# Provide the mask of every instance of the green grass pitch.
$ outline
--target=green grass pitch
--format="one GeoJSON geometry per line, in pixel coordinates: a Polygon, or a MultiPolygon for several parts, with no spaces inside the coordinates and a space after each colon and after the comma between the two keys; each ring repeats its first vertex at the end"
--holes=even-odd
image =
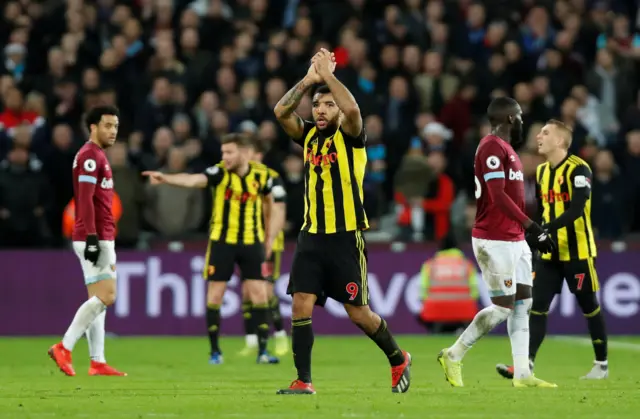
{"type": "Polygon", "coordinates": [[[398,336],[399,344],[413,354],[412,385],[408,394],[391,394],[390,389],[390,374],[386,359],[366,337],[333,337],[317,336],[313,356],[313,377],[318,394],[314,396],[277,396],[275,390],[289,384],[295,375],[291,356],[286,356],[281,365],[256,365],[253,358],[241,358],[234,354],[241,348],[242,339],[224,337],[225,365],[213,366],[207,364],[207,340],[202,338],[107,338],[107,358],[113,365],[129,373],[128,377],[87,377],[87,349],[84,340],[78,344],[74,353],[77,377],[64,377],[45,353],[55,338],[0,338],[0,418],[74,418],[103,419],[135,418],[239,418],[257,419],[422,418],[468,419],[527,418],[636,418],[640,409],[640,338],[612,338],[610,346],[611,377],[606,381],[588,382],[579,380],[591,367],[593,356],[588,340],[550,338],[544,343],[537,361],[536,374],[541,378],[558,383],[559,389],[513,389],[509,382],[495,374],[494,364],[511,360],[509,342],[503,337],[484,338],[466,356],[463,371],[466,388],[452,388],[445,382],[436,358],[438,351],[452,342],[454,337],[398,336]]]}

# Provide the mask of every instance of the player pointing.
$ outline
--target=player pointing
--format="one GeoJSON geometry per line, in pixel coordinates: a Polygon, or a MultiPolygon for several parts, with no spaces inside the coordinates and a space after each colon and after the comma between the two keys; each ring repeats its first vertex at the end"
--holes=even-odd
{"type": "Polygon", "coordinates": [[[221,138],[222,162],[206,169],[203,173],[189,174],[185,173],[171,174],[149,171],[142,174],[149,177],[152,185],[164,184],[189,188],[211,188],[213,205],[203,277],[208,281],[206,320],[211,349],[209,363],[215,365],[224,363],[219,341],[223,297],[236,265],[240,268],[244,289],[251,304],[251,315],[257,336],[257,364],[277,364],[280,360],[267,352],[267,343],[269,336],[269,308],[266,282],[262,270],[263,262],[270,257],[273,242],[284,221],[284,214],[272,209],[276,198],[280,198],[284,192],[280,186],[275,186],[269,170],[265,165],[249,160],[254,141],[246,135],[232,133],[221,138]],[[264,224],[263,207],[272,215],[268,229],[264,224]]]}
{"type": "Polygon", "coordinates": [[[112,215],[113,181],[111,171],[104,150],[115,143],[119,124],[119,113],[116,107],[104,106],[91,109],[87,114],[86,122],[90,132],[89,141],[78,151],[73,163],[73,183],[77,214],[72,238],[74,250],[81,263],[89,298],[80,306],[62,341],[49,349],[49,354],[63,373],[69,376],[75,376],[71,353],[75,345],[82,335],[86,332],[91,360],[89,375],[125,375],[106,364],[104,349],[106,308],[115,302],[116,294],[116,283],[115,223],[112,215]]]}
{"type": "Polygon", "coordinates": [[[481,338],[507,319],[515,371],[513,381],[513,387],[557,387],[533,376],[528,362],[529,338],[529,313],[532,303],[532,255],[525,238],[525,231],[533,237],[532,244],[544,254],[554,250],[554,243],[541,227],[524,214],[524,181],[521,162],[513,147],[522,142],[522,111],[519,104],[511,98],[497,98],[492,101],[488,109],[488,116],[492,129],[491,133],[480,141],[474,162],[477,208],[477,212],[472,234],[472,243],[475,255],[490,293],[492,304],[480,311],[452,347],[443,349],[437,357],[444,370],[445,377],[452,386],[462,387],[461,360],[469,349],[481,338]]]}

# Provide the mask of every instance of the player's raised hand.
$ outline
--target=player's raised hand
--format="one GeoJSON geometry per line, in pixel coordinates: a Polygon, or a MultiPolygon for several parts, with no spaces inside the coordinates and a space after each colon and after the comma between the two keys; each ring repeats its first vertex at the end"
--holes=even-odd
{"type": "Polygon", "coordinates": [[[161,172],[153,171],[145,171],[141,174],[146,177],[149,177],[151,185],[156,185],[165,183],[165,179],[163,174],[161,172]]]}
{"type": "Polygon", "coordinates": [[[334,53],[330,52],[322,47],[321,50],[313,57],[312,61],[315,67],[317,72],[323,79],[329,76],[334,73],[336,66],[335,57],[334,53]]]}
{"type": "Polygon", "coordinates": [[[316,84],[318,83],[322,83],[323,80],[316,70],[316,68],[313,59],[307,73],[306,78],[311,82],[316,84]]]}

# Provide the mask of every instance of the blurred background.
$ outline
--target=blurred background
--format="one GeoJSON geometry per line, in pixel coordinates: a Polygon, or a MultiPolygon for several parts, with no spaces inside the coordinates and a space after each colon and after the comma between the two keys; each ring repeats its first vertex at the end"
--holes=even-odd
{"type": "MultiPolygon", "coordinates": [[[[163,186],[150,190],[138,174],[144,170],[197,172],[220,161],[220,137],[229,132],[251,132],[268,150],[264,162],[282,174],[288,191],[286,237],[290,240],[278,288],[286,316],[289,299],[284,295],[291,252],[303,215],[302,152],[277,125],[272,110],[277,101],[307,72],[310,56],[322,46],[336,52],[337,75],[358,99],[367,131],[369,164],[365,180],[365,206],[373,228],[368,232],[372,306],[404,333],[424,330],[413,319],[421,309],[419,269],[447,236],[473,260],[468,244],[475,212],[473,160],[478,141],[490,129],[483,115],[491,98],[509,94],[521,103],[527,142],[519,152],[524,166],[528,212],[535,209],[536,136],[545,120],[556,117],[574,129],[571,151],[590,162],[594,175],[592,205],[593,223],[599,239],[599,267],[604,309],[613,323],[612,333],[640,333],[640,245],[640,115],[640,19],[636,0],[508,0],[126,0],[4,0],[0,26],[0,264],[0,314],[10,319],[23,310],[25,300],[53,314],[45,323],[24,313],[17,322],[0,326],[0,334],[36,334],[61,332],[84,294],[78,262],[68,249],[69,205],[73,195],[71,173],[73,157],[87,137],[82,115],[95,104],[116,104],[121,110],[119,141],[107,151],[122,212],[117,228],[119,296],[110,325],[117,333],[144,334],[200,333],[204,306],[204,282],[199,278],[211,205],[209,193],[163,186]]],[[[555,306],[551,332],[582,333],[582,316],[566,290],[555,306]]],[[[230,333],[240,332],[239,298],[235,281],[223,308],[230,333]]],[[[326,333],[353,333],[340,308],[331,305],[323,320],[326,333]]],[[[306,97],[297,112],[311,120],[311,101],[306,97]]]]}

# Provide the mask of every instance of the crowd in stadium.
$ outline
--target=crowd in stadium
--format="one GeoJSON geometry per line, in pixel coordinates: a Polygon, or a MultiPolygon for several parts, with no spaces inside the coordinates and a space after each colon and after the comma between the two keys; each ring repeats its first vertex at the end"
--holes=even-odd
{"type": "MultiPolygon", "coordinates": [[[[207,231],[211,197],[198,191],[165,186],[150,190],[139,175],[142,170],[201,171],[220,160],[220,135],[231,132],[252,132],[266,151],[265,163],[282,173],[288,192],[286,235],[294,238],[302,222],[302,152],[276,124],[273,106],[308,69],[310,56],[322,46],[335,52],[338,76],[356,97],[365,118],[369,164],[365,182],[365,204],[374,231],[383,215],[394,214],[401,240],[432,240],[442,238],[452,229],[467,237],[475,212],[473,160],[478,140],[489,131],[484,115],[491,98],[509,94],[522,105],[527,143],[520,151],[525,173],[528,208],[535,212],[536,135],[546,119],[556,118],[574,128],[571,151],[589,162],[594,174],[592,208],[593,223],[600,239],[621,240],[640,229],[640,161],[640,37],[636,26],[638,9],[634,1],[545,0],[482,1],[402,0],[129,0],[65,1],[9,0],[2,8],[0,78],[0,247],[63,246],[62,214],[73,196],[71,169],[75,153],[88,137],[82,115],[95,104],[116,104],[121,110],[119,142],[107,151],[122,212],[117,231],[121,246],[135,246],[142,230],[172,239],[207,231]]],[[[298,113],[311,120],[311,98],[304,98],[298,113]]]]}

